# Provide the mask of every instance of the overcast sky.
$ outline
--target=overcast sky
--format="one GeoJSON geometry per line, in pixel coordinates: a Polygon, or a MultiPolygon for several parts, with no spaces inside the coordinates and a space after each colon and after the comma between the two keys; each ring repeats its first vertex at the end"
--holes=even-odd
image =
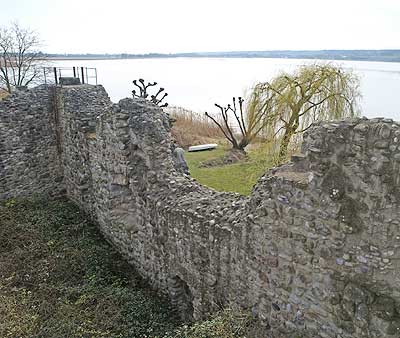
{"type": "Polygon", "coordinates": [[[58,53],[138,53],[159,52],[166,53],[198,51],[274,50],[283,49],[295,50],[304,49],[400,49],[400,0],[222,0],[53,0],[0,0],[0,24],[5,25],[16,20],[22,25],[35,29],[44,41],[44,51],[58,53]]]}

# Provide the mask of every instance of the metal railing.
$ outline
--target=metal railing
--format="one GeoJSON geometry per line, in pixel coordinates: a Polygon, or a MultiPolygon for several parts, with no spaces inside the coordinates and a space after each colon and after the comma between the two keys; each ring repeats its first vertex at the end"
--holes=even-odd
{"type": "Polygon", "coordinates": [[[69,77],[78,78],[82,84],[93,84],[97,85],[97,68],[81,67],[43,67],[44,83],[47,84],[60,85],[60,78],[65,77],[69,77]]]}

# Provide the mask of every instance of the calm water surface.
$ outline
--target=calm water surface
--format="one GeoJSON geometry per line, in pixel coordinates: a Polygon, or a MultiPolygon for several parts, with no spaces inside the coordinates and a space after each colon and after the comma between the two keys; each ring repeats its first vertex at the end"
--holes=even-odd
{"type": "MultiPolygon", "coordinates": [[[[214,106],[216,102],[224,105],[230,102],[232,96],[238,96],[242,95],[257,82],[270,80],[281,71],[291,71],[300,65],[315,62],[310,60],[247,58],[227,59],[223,58],[174,58],[170,59],[140,59],[118,60],[56,61],[55,66],[63,66],[70,67],[75,66],[96,67],[98,72],[98,82],[105,87],[114,103],[125,97],[130,97],[133,88],[132,79],[143,78],[147,81],[156,81],[169,92],[168,100],[169,104],[181,106],[202,113],[206,111],[215,111],[214,106]]],[[[362,115],[369,117],[385,116],[400,121],[400,63],[345,61],[335,62],[335,63],[352,70],[361,77],[362,107],[362,115]]]]}

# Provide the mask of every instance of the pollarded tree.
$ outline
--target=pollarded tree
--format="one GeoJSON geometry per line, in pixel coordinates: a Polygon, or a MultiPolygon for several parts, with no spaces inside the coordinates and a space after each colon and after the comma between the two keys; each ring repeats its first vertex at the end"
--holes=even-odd
{"type": "MultiPolygon", "coordinates": [[[[214,104],[219,110],[219,117],[213,116],[206,112],[205,115],[213,121],[223,133],[225,137],[232,145],[232,149],[241,151],[241,152],[245,153],[245,149],[257,136],[263,128],[269,112],[267,109],[262,110],[256,109],[257,105],[254,104],[255,100],[250,100],[248,105],[244,105],[244,99],[239,96],[237,100],[233,96],[233,105],[229,104],[225,107],[218,104],[214,104]],[[233,124],[230,120],[230,115],[234,115],[233,124]]],[[[256,94],[255,90],[252,94],[253,98],[256,94]]],[[[264,104],[268,104],[267,100],[264,104]]]]}
{"type": "Polygon", "coordinates": [[[156,105],[158,105],[161,107],[167,107],[169,103],[165,103],[161,102],[168,96],[168,93],[165,93],[165,89],[161,87],[154,96],[149,94],[148,89],[157,85],[157,82],[152,82],[154,83],[148,82],[146,85],[144,79],[140,78],[139,80],[133,80],[133,84],[139,89],[139,92],[135,91],[137,90],[132,90],[132,94],[134,98],[137,97],[143,98],[147,100],[156,105]],[[150,95],[150,99],[149,100],[149,95],[150,95]]]}
{"type": "Polygon", "coordinates": [[[330,64],[314,64],[300,67],[297,71],[292,74],[283,73],[270,82],[260,83],[254,87],[251,98],[255,110],[261,111],[269,111],[268,118],[264,124],[264,130],[271,139],[278,134],[281,138],[279,156],[282,160],[287,156],[288,146],[293,136],[304,132],[316,121],[353,117],[359,115],[358,100],[361,96],[359,89],[359,78],[350,71],[345,71],[340,67],[330,64]]]}
{"type": "Polygon", "coordinates": [[[37,34],[33,31],[24,28],[13,22],[10,28],[4,27],[0,27],[0,87],[4,88],[6,91],[10,92],[15,88],[26,86],[35,82],[43,73],[43,67],[45,60],[45,55],[39,51],[40,40],[37,34]]]}

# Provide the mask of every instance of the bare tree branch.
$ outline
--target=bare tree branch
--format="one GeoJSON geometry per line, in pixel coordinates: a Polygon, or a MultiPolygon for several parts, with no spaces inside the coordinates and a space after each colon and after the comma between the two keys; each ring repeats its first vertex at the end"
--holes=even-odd
{"type": "Polygon", "coordinates": [[[235,141],[229,137],[220,123],[213,117],[206,112],[205,111],[205,115],[213,121],[219,128],[227,139],[228,139],[233,145],[235,141]]]}
{"type": "MultiPolygon", "coordinates": [[[[140,79],[132,81],[134,85],[138,88],[139,88],[139,95],[137,95],[136,90],[132,90],[132,93],[133,97],[140,97],[146,99],[148,99],[149,94],[148,92],[148,88],[153,87],[157,85],[157,82],[152,82],[154,83],[148,82],[146,85],[144,79],[140,78],[140,79]]],[[[161,87],[155,95],[150,95],[150,97],[149,101],[161,107],[167,107],[169,103],[163,103],[162,105],[162,102],[168,95],[169,94],[164,92],[165,89],[161,87]],[[162,97],[160,98],[158,96],[163,93],[162,97]]]]}
{"type": "Polygon", "coordinates": [[[37,49],[40,47],[40,41],[36,33],[28,29],[23,28],[14,22],[9,28],[4,27],[0,28],[0,85],[9,92],[16,88],[28,85],[42,76],[41,67],[45,59],[44,55],[37,49]]]}

